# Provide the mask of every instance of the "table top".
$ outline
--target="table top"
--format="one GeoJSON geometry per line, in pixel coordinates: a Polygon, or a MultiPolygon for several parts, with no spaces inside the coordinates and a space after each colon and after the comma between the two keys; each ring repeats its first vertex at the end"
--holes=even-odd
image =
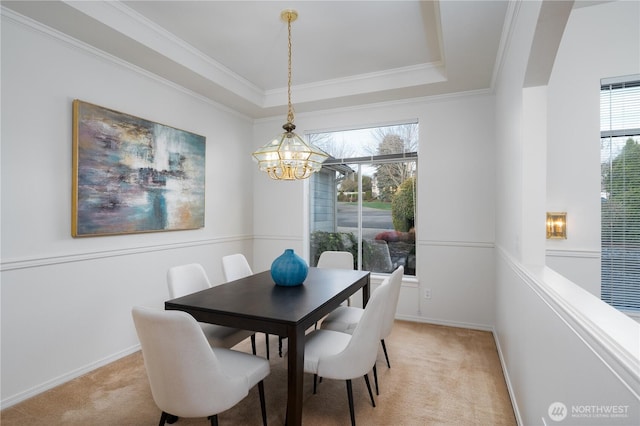
{"type": "Polygon", "coordinates": [[[165,308],[183,310],[192,314],[198,321],[207,322],[282,335],[286,335],[286,327],[309,325],[330,312],[359,289],[369,282],[369,271],[320,268],[310,267],[307,277],[302,285],[289,287],[275,285],[269,271],[260,272],[250,276],[165,302],[165,308]]]}

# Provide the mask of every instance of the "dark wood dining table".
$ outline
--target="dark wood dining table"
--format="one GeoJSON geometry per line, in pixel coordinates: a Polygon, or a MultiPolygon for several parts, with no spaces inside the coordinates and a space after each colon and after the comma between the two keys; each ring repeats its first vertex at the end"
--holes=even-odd
{"type": "Polygon", "coordinates": [[[366,271],[320,268],[310,267],[303,285],[288,287],[275,285],[268,270],[234,281],[165,302],[165,309],[185,311],[192,315],[197,321],[222,325],[276,335],[288,338],[288,353],[287,357],[288,369],[287,425],[301,425],[302,417],[305,331],[337,307],[350,296],[362,288],[363,307],[370,297],[370,273],[366,271]]]}

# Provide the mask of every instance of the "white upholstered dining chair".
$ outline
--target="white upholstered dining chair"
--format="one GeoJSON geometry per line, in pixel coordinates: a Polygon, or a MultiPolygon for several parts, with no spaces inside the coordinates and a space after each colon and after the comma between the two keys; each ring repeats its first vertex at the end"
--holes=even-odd
{"type": "Polygon", "coordinates": [[[320,329],[310,332],[305,339],[304,368],[305,372],[314,374],[314,394],[316,390],[318,376],[327,379],[337,379],[346,381],[351,423],[355,426],[355,416],[352,387],[352,379],[359,377],[364,377],[372,404],[375,408],[375,402],[367,373],[374,368],[377,356],[377,350],[385,305],[390,289],[390,285],[381,285],[373,293],[357,325],[351,334],[330,330],[320,329]]]}
{"type": "MultiPolygon", "coordinates": [[[[321,253],[316,266],[319,268],[352,269],[354,269],[354,259],[352,253],[345,251],[325,251],[321,253]]],[[[351,306],[351,295],[347,300],[347,306],[351,306]]]]}
{"type": "Polygon", "coordinates": [[[192,316],[183,311],[167,311],[137,306],[132,309],[132,315],[141,346],[146,370],[154,402],[162,411],[160,426],[164,425],[167,420],[174,420],[178,417],[190,418],[199,417],[210,417],[212,426],[218,426],[218,414],[234,406],[248,395],[248,391],[258,384],[263,424],[267,425],[263,379],[270,374],[270,363],[263,358],[246,353],[223,348],[211,347],[198,324],[192,316]]]}
{"type": "MultiPolygon", "coordinates": [[[[252,270],[245,256],[239,252],[234,254],[228,255],[222,257],[222,267],[226,282],[229,282],[249,276],[253,274],[252,270]]],[[[269,341],[269,335],[265,333],[266,358],[270,360],[269,341]]],[[[253,342],[255,348],[255,334],[254,337],[253,342]]]]}
{"type": "MultiPolygon", "coordinates": [[[[404,273],[404,267],[400,266],[395,270],[387,278],[390,289],[385,304],[382,324],[379,337],[384,353],[388,368],[390,368],[390,364],[386,346],[384,339],[390,335],[393,327],[402,280],[404,273]]],[[[321,325],[321,329],[337,331],[350,334],[354,331],[360,321],[364,311],[362,308],[341,306],[326,316],[321,325]]],[[[376,392],[378,393],[377,375],[376,378],[376,392]]]]}
{"type": "Polygon", "coordinates": [[[249,276],[253,274],[252,270],[246,258],[243,254],[239,253],[228,255],[222,257],[222,262],[223,272],[225,276],[225,280],[228,282],[232,281],[249,276]]]}
{"type": "MultiPolygon", "coordinates": [[[[204,290],[211,287],[210,282],[202,265],[194,263],[170,267],[167,273],[167,281],[170,299],[172,299],[184,296],[199,291],[204,290]]],[[[199,323],[207,339],[212,346],[219,347],[230,348],[250,337],[252,345],[253,354],[256,355],[255,338],[255,333],[252,331],[245,330],[213,324],[203,323],[199,323]]]]}

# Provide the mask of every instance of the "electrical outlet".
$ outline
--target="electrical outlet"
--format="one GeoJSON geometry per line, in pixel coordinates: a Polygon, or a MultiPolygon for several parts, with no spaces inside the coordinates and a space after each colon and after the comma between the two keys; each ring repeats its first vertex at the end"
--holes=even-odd
{"type": "Polygon", "coordinates": [[[425,289],[424,294],[424,298],[427,299],[431,299],[431,289],[425,289]]]}

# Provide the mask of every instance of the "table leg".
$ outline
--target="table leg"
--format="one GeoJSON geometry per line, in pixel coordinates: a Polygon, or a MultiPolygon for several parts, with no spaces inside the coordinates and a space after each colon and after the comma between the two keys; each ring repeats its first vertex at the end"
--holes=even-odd
{"type": "Polygon", "coordinates": [[[362,288],[363,307],[366,307],[366,305],[370,297],[370,278],[368,275],[367,279],[367,283],[362,288]]]}
{"type": "Polygon", "coordinates": [[[303,380],[304,372],[304,345],[305,339],[304,330],[299,327],[298,328],[292,327],[288,332],[288,391],[287,406],[286,425],[289,426],[293,425],[298,426],[302,425],[303,380]]]}

